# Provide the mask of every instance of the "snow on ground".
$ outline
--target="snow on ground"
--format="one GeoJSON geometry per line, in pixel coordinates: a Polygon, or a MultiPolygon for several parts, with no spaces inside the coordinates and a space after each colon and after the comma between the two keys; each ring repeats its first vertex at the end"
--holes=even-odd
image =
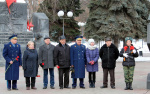
{"type": "MultiPolygon", "coordinates": [[[[143,53],[150,53],[148,47],[147,48],[147,43],[145,42],[143,42],[143,49],[142,46],[142,40],[137,41],[133,40],[133,45],[137,48],[141,47],[142,48],[138,51],[143,51],[143,53]]],[[[146,61],[150,61],[150,58],[148,57],[144,57],[138,56],[140,57],[135,58],[135,61],[140,61],[138,62],[143,61],[141,62],[146,61]]],[[[124,42],[120,41],[119,48],[119,50],[121,50],[123,46],[122,47],[123,43],[124,42]]],[[[123,61],[123,59],[124,58],[120,57],[116,60],[119,61],[123,61]]],[[[56,46],[58,43],[59,42],[54,42],[52,41],[51,43],[56,46]]],[[[100,42],[100,47],[104,44],[106,43],[103,41],[100,42]]],[[[76,43],[74,42],[68,43],[69,47],[70,46],[74,44],[76,43]]],[[[86,41],[85,41],[81,44],[84,44],[87,48],[87,44],[88,45],[86,41]]],[[[99,57],[99,62],[101,62],[101,60],[99,57]]],[[[98,48],[99,48],[99,47],[97,44],[98,48]]]]}
{"type": "MultiPolygon", "coordinates": [[[[142,39],[140,39],[137,41],[133,39],[133,42],[132,42],[134,46],[139,50],[137,51],[143,51],[143,53],[150,53],[149,48],[148,50],[147,42],[144,42],[144,40],[142,45],[142,39]],[[143,48],[142,49],[142,47],[143,47],[143,48]]],[[[105,41],[100,41],[100,45],[99,43],[96,44],[98,48],[102,48],[100,47],[103,46],[105,43],[105,41]]],[[[123,41],[120,41],[118,49],[119,49],[119,52],[123,47],[123,41]]],[[[82,43],[83,44],[87,47],[88,46],[88,42],[85,40],[83,40],[82,43]]],[[[76,43],[74,42],[68,43],[69,47],[70,46],[74,44],[76,43]]],[[[53,45],[57,45],[59,43],[55,42],[52,42],[53,45]]]]}

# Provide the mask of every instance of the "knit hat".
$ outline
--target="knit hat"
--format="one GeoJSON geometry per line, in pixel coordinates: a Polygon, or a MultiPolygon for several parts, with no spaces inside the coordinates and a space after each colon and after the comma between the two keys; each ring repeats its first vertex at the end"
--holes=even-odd
{"type": "Polygon", "coordinates": [[[65,39],[67,38],[63,35],[59,37],[59,40],[65,39]]]}
{"type": "Polygon", "coordinates": [[[90,46],[91,42],[94,42],[95,43],[94,39],[90,39],[89,38],[88,43],[90,46]]]}
{"type": "Polygon", "coordinates": [[[106,37],[105,40],[105,42],[110,41],[111,41],[111,38],[110,37],[106,37]]]}
{"type": "Polygon", "coordinates": [[[132,42],[133,38],[132,40],[132,37],[126,37],[125,40],[126,43],[128,39],[129,40],[132,42]]]}
{"type": "Polygon", "coordinates": [[[47,36],[44,38],[44,40],[49,39],[51,38],[47,36]]]}

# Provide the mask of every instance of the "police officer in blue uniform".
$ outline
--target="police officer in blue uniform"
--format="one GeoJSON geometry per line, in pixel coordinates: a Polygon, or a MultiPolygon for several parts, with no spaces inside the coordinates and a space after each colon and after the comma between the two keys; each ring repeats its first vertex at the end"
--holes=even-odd
{"type": "Polygon", "coordinates": [[[19,80],[19,66],[23,65],[22,64],[21,55],[21,51],[20,46],[21,45],[17,44],[17,35],[13,35],[9,37],[10,41],[10,42],[4,45],[3,54],[4,59],[6,60],[5,69],[5,80],[7,80],[7,88],[9,92],[11,89],[11,82],[12,84],[12,90],[18,90],[17,85],[17,80],[19,80]],[[10,64],[10,68],[9,66],[10,64]]]}
{"type": "Polygon", "coordinates": [[[83,37],[81,36],[77,36],[76,38],[75,36],[76,42],[75,44],[71,46],[70,51],[71,66],[74,68],[74,72],[72,77],[73,79],[72,89],[75,89],[77,85],[77,78],[79,78],[80,82],[80,88],[85,89],[84,84],[85,72],[86,60],[85,51],[86,53],[86,48],[85,46],[81,44],[81,41],[83,37]]]}

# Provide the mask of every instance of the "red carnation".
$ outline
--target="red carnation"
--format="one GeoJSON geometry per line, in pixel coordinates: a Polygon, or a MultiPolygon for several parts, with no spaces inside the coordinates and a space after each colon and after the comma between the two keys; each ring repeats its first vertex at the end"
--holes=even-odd
{"type": "Polygon", "coordinates": [[[44,63],[41,64],[44,66],[44,63]]]}
{"type": "Polygon", "coordinates": [[[19,56],[16,57],[19,58],[19,56]]]}
{"type": "Polygon", "coordinates": [[[37,75],[37,77],[40,77],[40,75],[37,75]]]}
{"type": "Polygon", "coordinates": [[[18,58],[15,59],[18,61],[18,58]]]}
{"type": "Polygon", "coordinates": [[[58,70],[60,67],[61,66],[57,66],[58,70]]]}
{"type": "Polygon", "coordinates": [[[125,52],[126,51],[128,47],[126,45],[124,48],[125,52]]]}
{"type": "Polygon", "coordinates": [[[133,50],[134,48],[134,46],[132,46],[131,45],[130,50],[133,50]]]}

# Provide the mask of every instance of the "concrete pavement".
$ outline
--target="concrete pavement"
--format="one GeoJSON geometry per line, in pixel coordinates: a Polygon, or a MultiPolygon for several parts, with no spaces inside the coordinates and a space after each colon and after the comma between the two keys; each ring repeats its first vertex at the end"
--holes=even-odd
{"type": "MultiPolygon", "coordinates": [[[[81,89],[78,87],[75,89],[66,89],[60,90],[59,88],[58,75],[58,71],[56,67],[55,69],[55,89],[50,89],[49,87],[45,90],[42,89],[43,85],[42,80],[43,82],[43,72],[41,68],[39,68],[39,73],[41,76],[42,77],[37,77],[36,82],[36,84],[37,90],[26,90],[25,81],[25,79],[23,75],[23,71],[21,67],[20,70],[20,79],[18,82],[18,89],[20,90],[16,91],[12,90],[13,91],[7,91],[5,77],[5,71],[4,67],[0,67],[0,94],[68,94],[66,93],[75,94],[150,94],[150,91],[146,89],[147,74],[150,73],[150,61],[145,61],[147,62],[136,62],[135,72],[134,76],[133,89],[135,90],[124,90],[125,85],[124,80],[124,78],[122,64],[121,62],[117,62],[115,71],[116,85],[116,89],[111,89],[109,85],[108,88],[104,89],[101,89],[100,87],[102,84],[103,78],[103,74],[101,66],[101,63],[99,63],[99,72],[96,73],[96,88],[89,88],[88,79],[88,74],[86,71],[85,84],[86,89],[81,89]]],[[[70,77],[70,87],[72,83],[72,80],[70,77]]]]}

